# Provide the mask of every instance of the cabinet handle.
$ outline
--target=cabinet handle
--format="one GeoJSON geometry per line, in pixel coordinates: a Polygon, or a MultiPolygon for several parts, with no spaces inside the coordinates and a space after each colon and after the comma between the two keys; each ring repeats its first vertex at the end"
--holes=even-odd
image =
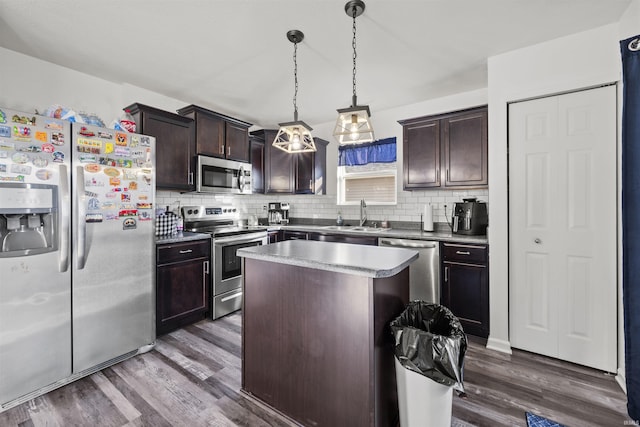
{"type": "Polygon", "coordinates": [[[194,173],[192,172],[190,172],[188,176],[188,183],[189,185],[193,185],[194,181],[194,173]]]}
{"type": "Polygon", "coordinates": [[[448,168],[446,171],[446,181],[449,182],[450,182],[450,172],[449,174],[450,170],[448,168]]]}
{"type": "Polygon", "coordinates": [[[203,266],[205,276],[209,274],[209,261],[204,261],[203,266]]]}
{"type": "Polygon", "coordinates": [[[312,190],[313,190],[313,180],[310,180],[309,183],[309,189],[312,190]]]}
{"type": "Polygon", "coordinates": [[[185,254],[193,252],[193,250],[191,249],[187,249],[189,250],[180,250],[179,253],[181,254],[185,254]]]}
{"type": "Polygon", "coordinates": [[[470,252],[468,251],[456,251],[456,254],[461,255],[470,255],[470,252]]]}
{"type": "Polygon", "coordinates": [[[219,146],[219,154],[223,155],[224,153],[224,148],[223,146],[219,146]]]}
{"type": "Polygon", "coordinates": [[[447,265],[445,268],[445,274],[444,274],[445,276],[444,281],[447,282],[448,282],[449,274],[449,268],[447,265]]]}
{"type": "Polygon", "coordinates": [[[230,146],[228,146],[227,149],[227,156],[230,156],[230,146]]]}

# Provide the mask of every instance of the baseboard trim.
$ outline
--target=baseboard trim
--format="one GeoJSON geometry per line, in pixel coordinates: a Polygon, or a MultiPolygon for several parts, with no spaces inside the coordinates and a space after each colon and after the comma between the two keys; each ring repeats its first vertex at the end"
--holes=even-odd
{"type": "Polygon", "coordinates": [[[618,384],[626,395],[627,394],[625,373],[622,369],[618,368],[617,370],[617,374],[615,377],[615,379],[618,384]]]}
{"type": "Polygon", "coordinates": [[[509,341],[497,339],[496,338],[488,337],[486,348],[488,349],[497,351],[508,354],[512,354],[511,346],[509,341]]]}

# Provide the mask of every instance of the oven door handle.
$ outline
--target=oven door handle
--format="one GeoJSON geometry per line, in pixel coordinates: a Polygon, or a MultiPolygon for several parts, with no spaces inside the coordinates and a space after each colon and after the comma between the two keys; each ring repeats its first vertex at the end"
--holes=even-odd
{"type": "Polygon", "coordinates": [[[237,235],[235,236],[231,236],[220,238],[214,238],[212,242],[216,245],[222,245],[230,243],[237,244],[247,243],[254,242],[264,242],[267,237],[266,231],[265,233],[247,235],[242,238],[237,235]]]}

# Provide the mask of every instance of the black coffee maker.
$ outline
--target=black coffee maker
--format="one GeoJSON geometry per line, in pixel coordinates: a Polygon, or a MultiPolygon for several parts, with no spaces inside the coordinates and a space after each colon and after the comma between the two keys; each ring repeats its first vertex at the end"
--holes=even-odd
{"type": "Polygon", "coordinates": [[[488,223],[488,217],[486,203],[477,201],[476,198],[464,198],[462,202],[455,203],[452,221],[452,232],[456,234],[471,235],[482,235],[486,234],[486,230],[488,223]]]}

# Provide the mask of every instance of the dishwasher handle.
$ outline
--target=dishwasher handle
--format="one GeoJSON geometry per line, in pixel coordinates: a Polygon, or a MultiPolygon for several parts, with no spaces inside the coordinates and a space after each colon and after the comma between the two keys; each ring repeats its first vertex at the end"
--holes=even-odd
{"type": "Polygon", "coordinates": [[[438,247],[437,243],[430,241],[409,240],[401,239],[380,239],[380,246],[389,246],[409,248],[430,249],[434,249],[438,247]]]}

